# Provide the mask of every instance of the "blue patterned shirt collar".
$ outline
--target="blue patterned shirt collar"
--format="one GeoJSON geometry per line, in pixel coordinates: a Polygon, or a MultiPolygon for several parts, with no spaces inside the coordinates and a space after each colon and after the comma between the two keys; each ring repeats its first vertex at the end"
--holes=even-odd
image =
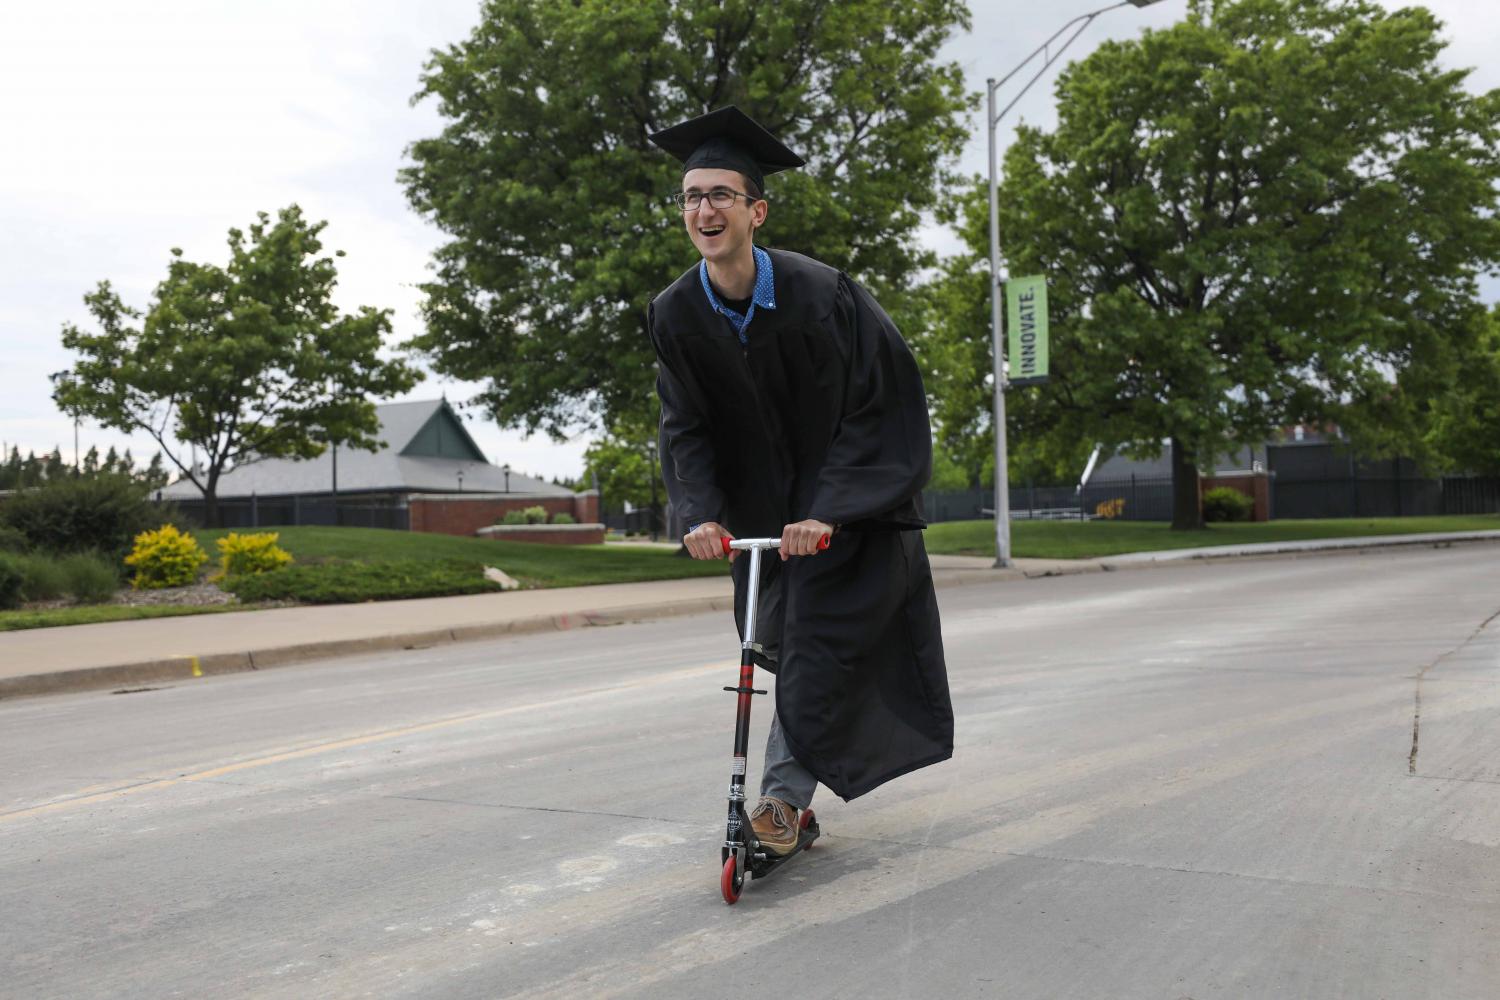
{"type": "Polygon", "coordinates": [[[750,305],[743,315],[725,306],[714,290],[709,279],[706,261],[700,262],[700,277],[702,286],[712,308],[730,321],[743,345],[748,343],[746,330],[757,308],[774,310],[776,306],[774,294],[774,281],[771,255],[759,246],[751,246],[755,265],[756,277],[750,305]]]}

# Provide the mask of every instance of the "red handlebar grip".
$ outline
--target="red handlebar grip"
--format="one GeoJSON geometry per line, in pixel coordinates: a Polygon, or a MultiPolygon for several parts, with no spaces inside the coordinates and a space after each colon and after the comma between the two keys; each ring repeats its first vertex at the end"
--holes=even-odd
{"type": "Polygon", "coordinates": [[[823,535],[820,539],[817,547],[820,552],[826,550],[830,547],[831,541],[831,536],[827,535],[823,535]]]}
{"type": "Polygon", "coordinates": [[[721,538],[721,542],[723,551],[726,555],[731,552],[731,543],[732,539],[726,536],[721,538]]]}

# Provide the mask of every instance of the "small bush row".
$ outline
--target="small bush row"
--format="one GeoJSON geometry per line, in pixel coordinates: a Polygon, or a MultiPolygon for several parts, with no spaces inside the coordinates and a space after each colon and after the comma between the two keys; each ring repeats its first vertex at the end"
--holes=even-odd
{"type": "MultiPolygon", "coordinates": [[[[200,568],[209,558],[195,538],[169,524],[155,531],[143,532],[135,538],[135,547],[124,563],[136,569],[132,586],[140,589],[155,589],[190,585],[197,580],[200,568]]],[[[291,564],[294,558],[278,546],[279,533],[240,534],[232,532],[216,541],[220,556],[220,571],[216,579],[234,578],[271,572],[291,564]]]]}
{"type": "MultiPolygon", "coordinates": [[[[506,512],[494,523],[509,526],[548,523],[548,513],[543,506],[537,505],[521,509],[514,509],[506,512]]],[[[551,516],[551,524],[573,524],[577,523],[574,516],[563,511],[551,516]]]]}

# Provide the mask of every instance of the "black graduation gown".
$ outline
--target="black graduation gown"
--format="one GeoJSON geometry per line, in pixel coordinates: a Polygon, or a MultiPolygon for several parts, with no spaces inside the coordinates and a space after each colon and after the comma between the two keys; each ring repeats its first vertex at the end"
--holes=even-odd
{"type": "MultiPolygon", "coordinates": [[[[737,537],[779,536],[786,524],[810,518],[842,525],[829,551],[785,561],[768,552],[756,639],[779,646],[779,661],[759,661],[777,674],[776,707],[790,751],[824,784],[847,801],[899,775],[952,756],[953,725],[936,601],[922,534],[920,491],[931,474],[931,437],[926,401],[917,365],[895,326],[871,296],[841,272],[799,254],[772,250],[776,309],[756,309],[743,348],[729,323],[710,308],[696,266],[658,296],[650,307],[649,331],[657,357],[662,471],[671,500],[687,525],[716,520],[737,537]]],[[[735,561],[736,621],[743,628],[748,557],[735,561]]]]}

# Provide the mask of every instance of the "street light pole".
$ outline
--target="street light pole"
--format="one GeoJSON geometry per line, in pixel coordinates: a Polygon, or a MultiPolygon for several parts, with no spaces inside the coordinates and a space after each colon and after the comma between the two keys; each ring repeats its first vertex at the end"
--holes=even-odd
{"type": "Polygon", "coordinates": [[[988,135],[989,175],[989,215],[993,379],[994,383],[993,424],[995,440],[995,490],[994,509],[996,521],[996,567],[1007,567],[1011,565],[1010,517],[1008,491],[1008,464],[1005,407],[1004,346],[1001,338],[1002,282],[999,261],[998,195],[997,174],[997,142],[995,106],[995,81],[991,78],[988,82],[987,119],[989,123],[988,135]]]}
{"type": "Polygon", "coordinates": [[[1123,0],[1075,18],[1057,31],[1000,80],[987,79],[987,105],[989,176],[989,213],[992,350],[994,389],[993,422],[995,441],[995,469],[996,567],[1008,567],[1012,564],[1005,410],[1005,361],[1002,334],[1003,284],[999,259],[997,127],[1000,121],[1095,18],[1104,13],[1126,6],[1145,7],[1161,0],[1123,0]],[[1004,108],[996,112],[996,91],[1039,55],[1043,56],[1043,65],[1004,108]],[[1076,25],[1076,29],[1053,52],[1052,43],[1076,25]]]}

